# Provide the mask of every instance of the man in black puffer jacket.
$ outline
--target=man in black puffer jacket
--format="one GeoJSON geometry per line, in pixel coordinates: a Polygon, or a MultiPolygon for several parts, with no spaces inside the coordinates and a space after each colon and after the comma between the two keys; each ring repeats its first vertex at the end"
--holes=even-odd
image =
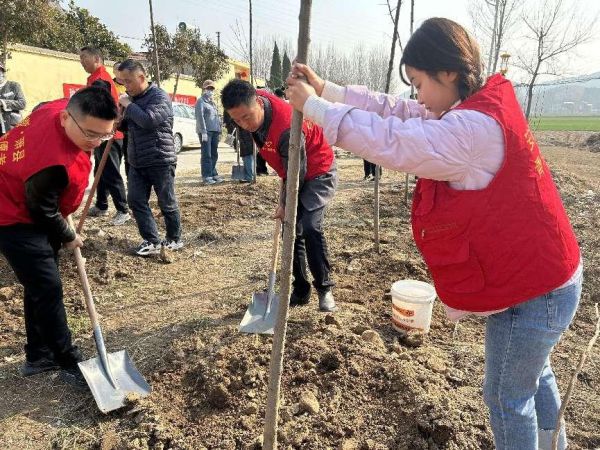
{"type": "Polygon", "coordinates": [[[126,88],[128,96],[122,95],[119,102],[124,109],[123,117],[124,125],[128,131],[128,160],[130,167],[128,177],[128,203],[135,218],[143,241],[136,249],[136,253],[143,256],[160,253],[161,245],[171,250],[179,250],[183,245],[181,238],[181,222],[179,208],[175,194],[174,183],[176,159],[172,130],[173,126],[173,113],[171,101],[166,92],[147,80],[145,69],[139,62],[129,59],[119,65],[121,77],[126,88]],[[165,219],[166,237],[161,243],[157,225],[149,205],[149,198],[152,188],[156,192],[159,206],[165,219]]]}

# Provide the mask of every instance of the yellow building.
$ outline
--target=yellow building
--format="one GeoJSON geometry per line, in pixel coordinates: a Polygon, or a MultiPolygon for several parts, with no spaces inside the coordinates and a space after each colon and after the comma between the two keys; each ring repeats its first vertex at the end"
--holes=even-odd
{"type": "MultiPolygon", "coordinates": [[[[7,61],[7,78],[20,83],[27,101],[26,115],[40,102],[62,98],[68,91],[68,85],[85,85],[88,74],[83,69],[79,61],[79,55],[17,44],[10,47],[11,56],[7,61]]],[[[218,91],[231,79],[236,77],[247,79],[249,72],[249,65],[238,61],[230,60],[229,71],[219,80],[215,80],[218,91]]],[[[192,77],[182,74],[179,79],[177,94],[181,95],[197,97],[201,94],[201,89],[196,86],[192,77]]],[[[175,81],[174,77],[161,82],[161,87],[169,93],[173,92],[175,81]]],[[[109,72],[112,73],[113,62],[107,60],[105,64],[109,72]]]]}

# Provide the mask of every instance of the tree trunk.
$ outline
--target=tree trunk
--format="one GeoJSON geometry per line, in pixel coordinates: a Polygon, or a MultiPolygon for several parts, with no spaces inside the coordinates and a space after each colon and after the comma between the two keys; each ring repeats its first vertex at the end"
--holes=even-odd
{"type": "Polygon", "coordinates": [[[531,108],[533,94],[533,90],[536,77],[535,75],[528,86],[527,96],[526,109],[525,116],[528,121],[529,119],[531,108]]]}
{"type": "MultiPolygon", "coordinates": [[[[296,220],[298,200],[299,171],[300,167],[300,149],[303,115],[300,111],[294,110],[292,116],[286,189],[286,201],[282,256],[281,285],[277,319],[274,329],[273,344],[271,356],[264,433],[264,450],[273,450],[277,448],[277,428],[283,359],[291,285],[293,253],[296,229],[296,220]]],[[[302,0],[299,19],[298,53],[296,60],[300,63],[306,63],[308,52],[310,29],[310,16],[312,0],[302,0]]]]}
{"type": "Polygon", "coordinates": [[[495,67],[495,63],[493,63],[493,58],[494,60],[497,32],[498,25],[499,2],[501,0],[495,0],[495,4],[494,23],[492,33],[492,37],[490,46],[490,50],[488,62],[488,66],[487,71],[489,77],[492,73],[492,67],[495,67]]]}
{"type": "Polygon", "coordinates": [[[175,96],[177,92],[179,79],[180,78],[181,70],[179,70],[178,72],[177,70],[175,81],[173,93],[173,101],[175,101],[175,96]]]}
{"type": "Polygon", "coordinates": [[[252,13],[252,0],[249,0],[249,56],[250,62],[249,60],[250,70],[250,82],[254,87],[254,81],[253,58],[253,36],[252,13]]]}

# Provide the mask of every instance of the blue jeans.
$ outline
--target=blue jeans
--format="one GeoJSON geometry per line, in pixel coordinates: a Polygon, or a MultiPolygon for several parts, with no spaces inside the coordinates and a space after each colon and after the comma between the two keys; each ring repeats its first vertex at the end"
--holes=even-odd
{"type": "Polygon", "coordinates": [[[252,181],[254,177],[254,169],[253,171],[254,163],[254,155],[250,155],[244,156],[242,157],[244,169],[244,180],[247,181],[252,181]]]}
{"type": "Polygon", "coordinates": [[[206,178],[213,177],[218,175],[216,168],[218,157],[218,146],[220,138],[220,132],[215,132],[210,131],[206,133],[208,136],[208,141],[202,141],[202,137],[200,134],[201,146],[201,174],[202,178],[206,178]]]}
{"type": "MultiPolygon", "coordinates": [[[[551,449],[552,436],[555,429],[561,401],[549,356],[553,348],[570,324],[576,312],[581,294],[582,276],[575,283],[530,300],[488,317],[486,326],[484,400],[489,409],[491,425],[497,450],[526,450],[551,449]]],[[[566,449],[566,436],[563,424],[560,431],[559,449],[566,449]]]]}
{"type": "Polygon", "coordinates": [[[130,166],[128,178],[128,204],[137,223],[140,234],[143,239],[157,245],[161,242],[157,225],[149,205],[149,200],[152,187],[156,194],[159,206],[164,217],[166,229],[166,239],[178,241],[181,236],[181,224],[180,213],[175,193],[175,165],[171,165],[140,168],[130,166]]]}

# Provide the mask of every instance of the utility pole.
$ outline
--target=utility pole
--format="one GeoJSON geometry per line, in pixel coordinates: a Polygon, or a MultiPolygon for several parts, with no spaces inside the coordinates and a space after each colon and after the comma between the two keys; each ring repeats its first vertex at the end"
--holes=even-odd
{"type": "Polygon", "coordinates": [[[219,50],[221,49],[220,44],[220,34],[222,34],[218,31],[216,32],[217,36],[217,41],[219,50]]]}
{"type": "Polygon", "coordinates": [[[154,48],[155,72],[156,80],[155,80],[157,87],[160,87],[160,75],[158,55],[157,43],[156,39],[154,21],[153,11],[152,0],[149,0],[150,15],[153,43],[154,48]]]}

